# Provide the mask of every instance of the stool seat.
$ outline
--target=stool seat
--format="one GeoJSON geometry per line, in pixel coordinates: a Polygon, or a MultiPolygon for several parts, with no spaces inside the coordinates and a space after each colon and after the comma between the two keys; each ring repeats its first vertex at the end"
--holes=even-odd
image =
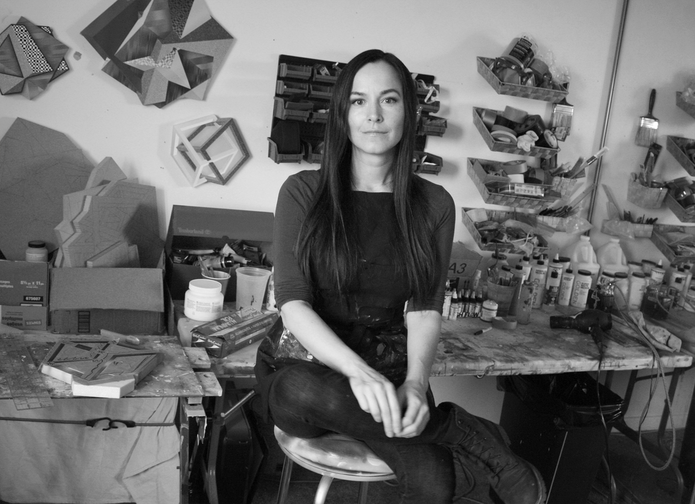
{"type": "Polygon", "coordinates": [[[283,504],[288,491],[291,467],[291,463],[294,462],[305,468],[322,476],[314,503],[319,504],[324,503],[326,494],[331,483],[334,478],[351,481],[360,481],[362,485],[360,492],[360,502],[366,502],[366,483],[370,481],[380,481],[394,479],[395,475],[388,465],[375,454],[365,443],[345,435],[330,433],[313,438],[301,438],[289,435],[275,425],[274,434],[280,447],[287,457],[283,469],[281,488],[278,497],[278,504],[283,504]]]}

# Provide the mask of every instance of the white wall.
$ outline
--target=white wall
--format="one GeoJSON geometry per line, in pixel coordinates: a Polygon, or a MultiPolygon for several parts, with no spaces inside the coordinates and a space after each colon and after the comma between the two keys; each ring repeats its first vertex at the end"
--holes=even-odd
{"type": "MultiPolygon", "coordinates": [[[[444,158],[442,174],[429,177],[447,188],[459,206],[483,206],[482,199],[466,173],[466,157],[509,160],[509,155],[490,152],[472,124],[472,106],[502,110],[507,104],[550,119],[550,104],[496,94],[476,71],[476,56],[497,57],[518,34],[528,34],[554,55],[556,63],[571,68],[569,100],[575,107],[572,134],[562,146],[558,162],[574,162],[578,156],[588,157],[598,149],[622,4],[619,0],[544,0],[475,2],[460,0],[362,0],[340,1],[310,0],[262,0],[256,1],[206,0],[215,18],[236,38],[230,53],[213,82],[204,101],[182,100],[161,108],[143,106],[135,94],[102,72],[103,60],[79,33],[111,4],[111,0],[0,0],[0,28],[24,16],[34,23],[49,25],[58,39],[69,46],[68,60],[71,70],[51,84],[47,91],[32,101],[16,96],[0,97],[0,136],[17,116],[66,133],[95,164],[110,155],[128,176],[156,187],[160,211],[160,233],[164,236],[172,204],[273,211],[278,188],[290,173],[316,165],[276,164],[267,157],[277,60],[283,54],[345,62],[360,51],[375,47],[396,53],[412,71],[435,75],[441,90],[441,115],[449,120],[445,137],[429,139],[427,150],[444,158]],[[212,113],[236,119],[253,157],[224,187],[210,183],[192,189],[171,157],[172,124],[212,113]]],[[[694,3],[689,0],[631,0],[608,138],[609,151],[603,162],[604,181],[612,185],[617,196],[624,201],[627,177],[644,158],[645,150],[632,144],[639,116],[646,113],[648,91],[654,86],[659,93],[654,113],[661,121],[661,132],[695,138],[695,121],[675,107],[675,90],[681,90],[692,63],[694,3]]],[[[481,407],[491,419],[499,414],[499,395],[491,394],[490,387],[472,379],[461,379],[466,401],[481,407]]],[[[683,174],[665,149],[656,170],[669,178],[683,174]]],[[[641,240],[638,247],[629,247],[633,259],[659,254],[648,241],[641,240]]],[[[476,248],[459,219],[455,238],[476,248]]],[[[595,220],[600,226],[606,198],[599,192],[595,220]]],[[[576,238],[562,234],[553,238],[556,247],[576,238]]],[[[591,237],[597,247],[607,238],[599,233],[591,237]]],[[[660,221],[674,221],[667,211],[658,212],[660,221]]],[[[681,419],[687,407],[687,397],[676,411],[681,419]]],[[[442,393],[447,396],[457,393],[451,386],[442,393]]]]}

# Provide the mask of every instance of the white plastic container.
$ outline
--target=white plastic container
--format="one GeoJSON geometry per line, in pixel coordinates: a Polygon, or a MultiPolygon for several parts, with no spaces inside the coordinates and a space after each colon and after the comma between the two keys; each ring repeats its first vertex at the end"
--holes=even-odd
{"type": "Polygon", "coordinates": [[[219,317],[223,309],[224,296],[221,291],[222,287],[219,281],[200,278],[189,281],[189,289],[185,292],[184,309],[185,316],[191,319],[206,322],[214,320],[219,317]]]}
{"type": "Polygon", "coordinates": [[[584,270],[588,271],[592,279],[592,286],[595,286],[600,268],[595,251],[590,241],[589,235],[581,235],[578,241],[570,245],[564,249],[562,255],[569,258],[573,268],[575,271],[584,270]]]}
{"type": "Polygon", "coordinates": [[[619,238],[615,237],[611,237],[609,241],[597,249],[596,252],[597,261],[601,267],[601,271],[610,273],[623,272],[629,272],[630,268],[628,265],[627,259],[621,246],[619,238]]]}
{"type": "Polygon", "coordinates": [[[46,245],[44,241],[37,240],[33,240],[28,242],[28,246],[25,252],[25,260],[29,262],[48,262],[48,251],[46,245]]]}

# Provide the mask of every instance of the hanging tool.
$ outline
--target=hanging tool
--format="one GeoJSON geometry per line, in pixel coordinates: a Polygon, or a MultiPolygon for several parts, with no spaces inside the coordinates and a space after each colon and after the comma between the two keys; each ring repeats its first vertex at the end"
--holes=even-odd
{"type": "Polygon", "coordinates": [[[647,115],[641,117],[635,140],[636,145],[648,147],[657,141],[659,124],[659,120],[652,115],[654,105],[656,96],[656,90],[652,88],[650,95],[647,115]]]}

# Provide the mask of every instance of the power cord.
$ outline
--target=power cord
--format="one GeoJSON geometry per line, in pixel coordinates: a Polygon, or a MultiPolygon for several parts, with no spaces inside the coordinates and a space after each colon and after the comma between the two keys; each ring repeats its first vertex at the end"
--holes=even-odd
{"type": "MultiPolygon", "coordinates": [[[[657,348],[653,344],[643,332],[642,328],[627,314],[625,309],[617,309],[618,314],[624,323],[636,333],[651,351],[653,362],[656,366],[656,380],[653,372],[650,376],[650,382],[648,399],[641,413],[638,424],[638,442],[642,456],[649,467],[657,471],[663,471],[669,467],[675,455],[676,445],[676,431],[673,418],[671,401],[667,390],[665,373],[661,361],[657,348]],[[659,466],[654,465],[649,459],[643,444],[643,437],[642,428],[651,407],[651,403],[657,386],[660,381],[663,387],[668,414],[668,421],[671,427],[671,437],[670,450],[666,461],[663,465],[659,466]]],[[[627,307],[627,300],[621,289],[616,286],[615,290],[622,298],[622,306],[627,307]]]]}

